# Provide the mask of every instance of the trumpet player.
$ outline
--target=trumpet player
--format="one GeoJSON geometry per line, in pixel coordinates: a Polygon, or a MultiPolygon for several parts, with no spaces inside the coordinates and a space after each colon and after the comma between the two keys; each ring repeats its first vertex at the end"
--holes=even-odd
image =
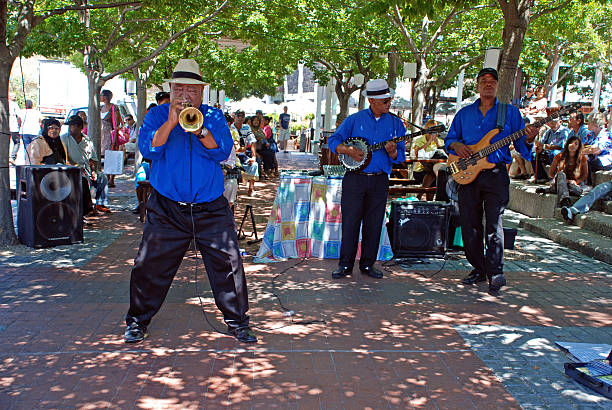
{"type": "Polygon", "coordinates": [[[150,321],[161,307],[175,275],[190,244],[194,239],[204,262],[216,304],[222,313],[230,334],[241,342],[250,343],[256,342],[256,338],[249,325],[247,287],[232,213],[224,196],[224,178],[220,162],[226,159],[232,150],[233,142],[228,125],[220,109],[202,104],[204,83],[197,61],[190,59],[180,59],[170,80],[170,103],[152,108],[145,118],[139,133],[139,148],[144,157],[151,160],[150,182],[154,189],[147,202],[147,216],[142,239],[131,274],[130,289],[130,305],[126,317],[125,343],[140,342],[145,338],[150,321]]]}

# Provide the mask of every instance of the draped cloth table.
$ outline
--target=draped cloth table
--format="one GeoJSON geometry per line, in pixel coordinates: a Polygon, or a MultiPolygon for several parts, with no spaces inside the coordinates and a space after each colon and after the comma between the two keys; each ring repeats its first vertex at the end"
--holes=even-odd
{"type": "MultiPolygon", "coordinates": [[[[342,177],[333,177],[284,174],[281,178],[269,219],[265,230],[261,246],[255,258],[255,262],[268,262],[282,260],[289,258],[323,258],[338,259],[340,254],[342,217],[341,210],[342,177]]],[[[390,260],[393,256],[385,222],[384,220],[379,245],[377,260],[390,260]]],[[[359,259],[361,248],[361,232],[357,255],[359,259]]]]}

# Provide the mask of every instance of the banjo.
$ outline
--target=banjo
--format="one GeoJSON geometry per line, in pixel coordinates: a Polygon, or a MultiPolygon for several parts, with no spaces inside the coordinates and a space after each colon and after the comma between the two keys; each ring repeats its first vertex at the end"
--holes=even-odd
{"type": "Polygon", "coordinates": [[[343,144],[348,147],[351,146],[357,148],[365,153],[364,158],[360,161],[353,159],[350,155],[344,154],[339,154],[338,157],[342,165],[349,171],[361,171],[367,167],[371,160],[374,151],[384,148],[385,144],[390,141],[396,142],[406,141],[423,134],[442,132],[446,131],[444,125],[437,125],[432,127],[398,137],[371,145],[367,142],[365,138],[357,137],[348,138],[343,144]]]}

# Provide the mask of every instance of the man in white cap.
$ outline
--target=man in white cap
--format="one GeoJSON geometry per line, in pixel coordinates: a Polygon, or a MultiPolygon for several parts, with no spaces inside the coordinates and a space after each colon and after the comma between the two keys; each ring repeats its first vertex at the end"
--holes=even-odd
{"type": "Polygon", "coordinates": [[[221,110],[202,103],[204,83],[197,61],[190,59],[180,59],[175,68],[170,83],[170,103],[154,107],[147,114],[139,133],[139,146],[142,156],[151,160],[150,182],[154,189],[147,202],[147,216],[142,240],[131,275],[130,288],[130,305],[126,318],[125,342],[130,343],[139,342],[144,339],[148,325],[163,303],[175,275],[190,244],[193,239],[201,253],[217,306],[223,314],[229,333],[242,342],[251,343],[257,340],[249,325],[247,287],[232,213],[224,196],[224,178],[220,162],[226,159],[232,150],[233,142],[228,125],[221,110]],[[179,124],[179,114],[187,104],[197,108],[203,113],[203,126],[195,132],[186,132],[179,124]]]}
{"type": "Polygon", "coordinates": [[[388,112],[395,92],[387,86],[385,79],[374,79],[367,82],[363,95],[368,98],[370,107],[346,118],[328,140],[329,149],[333,152],[350,156],[356,161],[361,161],[367,153],[357,148],[344,143],[349,137],[363,137],[370,145],[387,141],[383,149],[372,152],[372,158],[368,165],[361,171],[346,172],[342,185],[341,211],[342,215],[342,237],[339,266],[332,274],[332,278],[339,279],[351,274],[357,251],[360,227],[362,227],[362,239],[361,254],[359,266],[362,273],[375,278],[383,278],[382,272],[374,267],[377,257],[382,226],[388,193],[389,177],[393,163],[405,163],[405,149],[403,141],[397,144],[388,140],[405,135],[405,128],[402,119],[388,112]]]}

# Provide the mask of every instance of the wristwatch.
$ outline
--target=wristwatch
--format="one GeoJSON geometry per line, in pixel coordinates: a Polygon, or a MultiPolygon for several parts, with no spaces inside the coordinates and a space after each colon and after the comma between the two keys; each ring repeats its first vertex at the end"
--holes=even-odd
{"type": "Polygon", "coordinates": [[[209,130],[207,128],[203,127],[202,126],[201,133],[198,137],[199,139],[203,139],[204,138],[209,134],[209,130]]]}

